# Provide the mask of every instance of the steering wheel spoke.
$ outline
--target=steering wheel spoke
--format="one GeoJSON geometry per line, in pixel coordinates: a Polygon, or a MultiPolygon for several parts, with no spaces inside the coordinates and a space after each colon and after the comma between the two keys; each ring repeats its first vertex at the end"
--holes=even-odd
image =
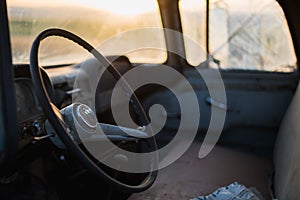
{"type": "Polygon", "coordinates": [[[108,139],[113,142],[123,141],[126,142],[134,142],[138,143],[139,140],[144,138],[147,137],[147,133],[143,132],[143,131],[131,128],[127,128],[108,124],[100,123],[98,123],[97,128],[95,133],[86,138],[82,138],[83,142],[103,142],[108,140],[106,139],[108,139]]]}

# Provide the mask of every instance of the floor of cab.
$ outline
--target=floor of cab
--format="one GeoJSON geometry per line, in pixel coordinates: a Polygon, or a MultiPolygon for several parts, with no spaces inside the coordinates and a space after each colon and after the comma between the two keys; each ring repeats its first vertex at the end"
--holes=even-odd
{"type": "Polygon", "coordinates": [[[156,181],[152,187],[146,191],[132,195],[128,200],[179,200],[188,199],[202,195],[210,194],[220,187],[228,185],[236,181],[248,187],[254,187],[267,199],[269,199],[269,194],[268,177],[271,173],[273,168],[272,160],[267,158],[261,157],[219,146],[216,146],[210,154],[205,159],[199,159],[197,156],[201,143],[194,143],[184,155],[178,160],[169,166],[159,171],[159,174],[156,181]]]}

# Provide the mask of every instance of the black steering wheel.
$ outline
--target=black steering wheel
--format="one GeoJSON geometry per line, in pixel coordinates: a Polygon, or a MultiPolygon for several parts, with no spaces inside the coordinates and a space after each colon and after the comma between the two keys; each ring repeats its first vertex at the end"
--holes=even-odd
{"type": "MultiPolygon", "coordinates": [[[[70,40],[76,43],[94,55],[97,60],[104,66],[108,66],[108,69],[115,78],[121,78],[121,75],[117,69],[101,54],[93,47],[85,41],[73,33],[60,29],[47,29],[39,34],[34,41],[31,48],[30,57],[30,69],[32,80],[36,90],[37,97],[44,112],[55,132],[57,134],[64,144],[91,173],[115,187],[125,192],[132,193],[144,191],[152,185],[157,176],[157,170],[150,171],[142,182],[138,185],[130,185],[122,182],[110,176],[88,157],[84,151],[79,146],[78,142],[74,140],[74,138],[70,136],[69,128],[60,111],[51,101],[48,95],[42,76],[38,61],[38,54],[40,42],[46,38],[52,36],[59,36],[70,40]]],[[[146,115],[138,99],[133,93],[133,106],[137,113],[142,114],[143,119],[147,120],[146,115]]],[[[94,113],[88,116],[88,123],[93,123],[88,125],[93,125],[94,122],[98,123],[94,113]]],[[[88,107],[82,104],[83,105],[75,105],[77,109],[90,110],[88,107]]],[[[111,131],[118,127],[116,126],[101,124],[101,126],[108,126],[111,131]]],[[[132,133],[139,130],[131,129],[132,133]]],[[[155,147],[157,149],[154,137],[152,137],[154,141],[155,147]]],[[[125,86],[130,88],[128,84],[125,86]]],[[[86,123],[86,121],[82,120],[86,123]]]]}

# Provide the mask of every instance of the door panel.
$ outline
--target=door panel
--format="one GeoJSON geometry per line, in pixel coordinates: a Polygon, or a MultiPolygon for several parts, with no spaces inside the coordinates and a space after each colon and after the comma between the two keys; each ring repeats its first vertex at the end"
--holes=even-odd
{"type": "MultiPolygon", "coordinates": [[[[283,116],[290,102],[298,82],[298,76],[296,72],[288,74],[244,71],[221,71],[222,77],[226,90],[227,102],[221,102],[217,99],[212,99],[216,102],[227,105],[226,118],[220,142],[227,144],[234,144],[238,146],[261,147],[272,149],[273,143],[275,139],[277,131],[283,116]]],[[[215,106],[219,104],[212,104],[208,100],[210,96],[208,90],[204,81],[196,70],[189,69],[184,72],[185,77],[189,80],[195,91],[199,102],[200,115],[199,132],[203,137],[209,126],[211,115],[211,106],[215,106]]],[[[180,122],[180,109],[176,99],[170,91],[161,91],[148,97],[144,102],[146,110],[150,108],[153,102],[168,106],[167,112],[169,116],[165,126],[168,130],[176,130],[180,122]]],[[[206,76],[209,85],[216,85],[216,87],[209,88],[216,91],[220,89],[215,83],[219,81],[213,74],[214,69],[201,69],[201,74],[206,76]]],[[[172,86],[182,88],[182,94],[189,92],[195,92],[184,89],[184,85],[180,80],[172,86]]],[[[161,121],[164,117],[162,113],[158,113],[152,116],[155,116],[154,121],[161,121]]],[[[189,127],[187,124],[185,132],[190,132],[189,127]]],[[[193,115],[191,115],[190,121],[193,121],[193,115]]]]}

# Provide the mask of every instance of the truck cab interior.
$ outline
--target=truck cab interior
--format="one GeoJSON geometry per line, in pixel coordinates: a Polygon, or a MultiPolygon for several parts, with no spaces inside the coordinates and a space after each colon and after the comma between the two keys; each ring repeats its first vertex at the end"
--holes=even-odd
{"type": "Polygon", "coordinates": [[[111,199],[154,200],[204,199],[218,189],[236,182],[252,189],[260,199],[272,199],[289,200],[300,199],[300,122],[300,98],[298,57],[300,44],[299,0],[133,0],[54,0],[50,1],[24,0],[0,0],[0,199],[7,200],[111,199]]]}

